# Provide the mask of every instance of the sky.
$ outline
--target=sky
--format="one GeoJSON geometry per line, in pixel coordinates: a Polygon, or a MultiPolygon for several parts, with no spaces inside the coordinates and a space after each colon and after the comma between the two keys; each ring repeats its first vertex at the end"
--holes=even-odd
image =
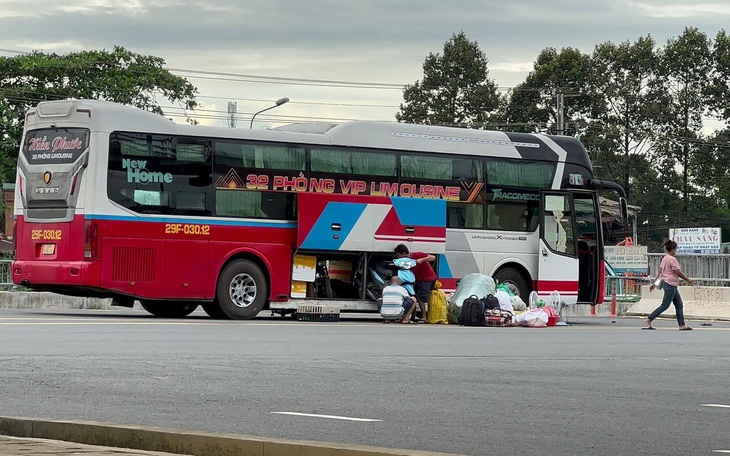
{"type": "MultiPolygon", "coordinates": [[[[185,76],[198,88],[200,105],[193,116],[203,124],[228,126],[227,103],[237,101],[237,128],[248,128],[251,115],[286,96],[291,101],[256,117],[256,128],[295,122],[323,121],[337,123],[349,120],[393,120],[402,98],[402,86],[423,78],[422,64],[429,53],[442,53],[444,43],[461,30],[480,46],[489,60],[489,73],[503,91],[525,80],[537,56],[545,47],[573,47],[590,54],[596,45],[608,41],[618,43],[650,34],[660,45],[681,34],[686,26],[694,26],[712,38],[730,23],[730,0],[512,0],[508,1],[382,0],[267,0],[209,0],[204,2],[184,0],[0,0],[0,57],[33,50],[62,53],[110,48],[118,44],[134,52],[162,57],[171,71],[185,76]]],[[[183,122],[182,110],[163,100],[167,114],[183,122]]]]}

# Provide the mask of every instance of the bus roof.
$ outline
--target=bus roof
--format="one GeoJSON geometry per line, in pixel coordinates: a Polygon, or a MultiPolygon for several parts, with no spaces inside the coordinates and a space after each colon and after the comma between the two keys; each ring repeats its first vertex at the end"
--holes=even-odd
{"type": "Polygon", "coordinates": [[[201,137],[279,141],[295,143],[335,145],[339,146],[455,154],[552,161],[563,161],[580,165],[592,170],[588,153],[580,142],[572,137],[473,129],[379,121],[352,121],[340,124],[322,123],[305,123],[288,125],[269,130],[253,130],[249,129],[177,124],[155,113],[112,102],[93,100],[61,100],[44,102],[29,111],[26,117],[28,128],[42,128],[44,124],[57,124],[76,116],[93,125],[92,130],[105,131],[133,131],[201,137]]]}

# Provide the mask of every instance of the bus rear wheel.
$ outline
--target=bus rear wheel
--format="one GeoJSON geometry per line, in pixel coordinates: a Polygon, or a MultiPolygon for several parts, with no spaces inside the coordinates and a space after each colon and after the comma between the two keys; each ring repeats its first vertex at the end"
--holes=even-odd
{"type": "Polygon", "coordinates": [[[515,295],[520,297],[526,304],[529,298],[529,294],[531,290],[526,279],[525,279],[524,275],[514,268],[504,268],[496,273],[493,278],[500,283],[508,287],[515,295]]]}
{"type": "Polygon", "coordinates": [[[141,300],[140,302],[142,307],[148,312],[157,317],[166,318],[182,318],[187,316],[197,309],[198,304],[193,302],[161,301],[153,301],[141,300]]]}
{"type": "Polygon", "coordinates": [[[208,316],[214,319],[228,319],[228,317],[223,311],[220,306],[220,304],[216,301],[212,302],[207,302],[202,304],[203,309],[208,316]]]}
{"type": "Polygon", "coordinates": [[[266,301],[268,293],[268,285],[261,269],[254,263],[248,260],[235,260],[226,266],[219,278],[217,286],[217,300],[223,312],[231,319],[250,319],[255,317],[262,309],[266,301]]]}

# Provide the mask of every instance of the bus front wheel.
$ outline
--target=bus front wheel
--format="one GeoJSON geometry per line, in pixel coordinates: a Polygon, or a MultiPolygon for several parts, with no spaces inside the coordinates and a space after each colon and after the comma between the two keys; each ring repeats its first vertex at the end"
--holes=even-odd
{"type": "Polygon", "coordinates": [[[182,318],[187,316],[197,309],[198,303],[188,302],[164,301],[153,301],[141,300],[140,302],[142,307],[148,312],[156,317],[167,318],[182,318]]]}
{"type": "Polygon", "coordinates": [[[504,268],[496,273],[493,278],[500,283],[508,287],[515,295],[520,297],[523,301],[527,303],[529,298],[530,288],[523,274],[513,268],[504,268]]]}
{"type": "Polygon", "coordinates": [[[235,260],[226,266],[219,278],[217,286],[217,300],[223,312],[231,319],[250,319],[255,317],[264,306],[268,293],[268,287],[264,274],[256,264],[248,260],[235,260]]]}

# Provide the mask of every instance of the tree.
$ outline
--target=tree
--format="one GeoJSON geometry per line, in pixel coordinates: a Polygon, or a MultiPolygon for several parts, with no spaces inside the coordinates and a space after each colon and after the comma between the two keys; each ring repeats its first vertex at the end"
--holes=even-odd
{"type": "Polygon", "coordinates": [[[506,122],[514,126],[513,130],[532,131],[547,129],[553,134],[557,133],[573,135],[577,133],[587,120],[601,99],[585,91],[592,79],[591,57],[574,48],[564,48],[558,53],[555,48],[545,48],[538,56],[534,64],[534,69],[527,77],[525,81],[515,87],[510,97],[506,111],[506,122]],[[557,97],[558,93],[564,95],[563,116],[564,122],[562,131],[558,131],[558,120],[557,97]]]}
{"type": "Polygon", "coordinates": [[[712,59],[712,47],[707,35],[692,27],[687,27],[681,36],[669,39],[661,54],[659,72],[654,95],[659,101],[658,106],[662,108],[656,119],[656,128],[660,133],[655,142],[655,150],[658,160],[666,170],[672,170],[675,163],[680,164],[682,176],[681,187],[684,212],[688,212],[690,204],[690,196],[693,192],[692,167],[702,141],[703,116],[709,112],[712,90],[711,81],[716,75],[712,59]]]}
{"type": "Polygon", "coordinates": [[[712,111],[723,118],[726,122],[730,121],[730,90],[730,37],[724,30],[720,30],[716,36],[712,56],[713,63],[715,70],[712,79],[712,85],[710,88],[710,101],[712,111]]]}
{"type": "Polygon", "coordinates": [[[418,81],[405,87],[403,94],[404,101],[395,117],[400,122],[445,125],[454,125],[480,128],[490,121],[491,115],[498,109],[500,99],[495,82],[488,77],[488,59],[479,47],[477,42],[468,40],[464,32],[460,32],[445,43],[443,55],[430,53],[423,64],[424,76],[422,81],[418,81]]]}
{"type": "Polygon", "coordinates": [[[162,110],[157,101],[158,96],[181,104],[186,110],[196,107],[195,96],[198,90],[184,78],[176,76],[163,68],[165,62],[162,58],[134,53],[116,45],[112,51],[85,51],[61,55],[38,52],[12,57],[0,57],[0,181],[11,182],[15,179],[15,169],[22,132],[22,120],[27,110],[41,101],[71,98],[108,100],[133,106],[161,114],[162,110]]]}
{"type": "Polygon", "coordinates": [[[603,168],[602,174],[622,184],[629,197],[632,192],[632,171],[637,167],[648,167],[648,162],[632,155],[643,155],[650,146],[653,130],[652,120],[657,114],[657,104],[650,90],[650,85],[655,81],[659,62],[655,49],[656,45],[651,36],[641,37],[633,44],[628,41],[618,44],[608,42],[597,45],[592,55],[593,77],[591,82],[590,91],[604,98],[605,108],[595,111],[596,119],[582,139],[591,150],[594,156],[594,162],[603,168]]]}

